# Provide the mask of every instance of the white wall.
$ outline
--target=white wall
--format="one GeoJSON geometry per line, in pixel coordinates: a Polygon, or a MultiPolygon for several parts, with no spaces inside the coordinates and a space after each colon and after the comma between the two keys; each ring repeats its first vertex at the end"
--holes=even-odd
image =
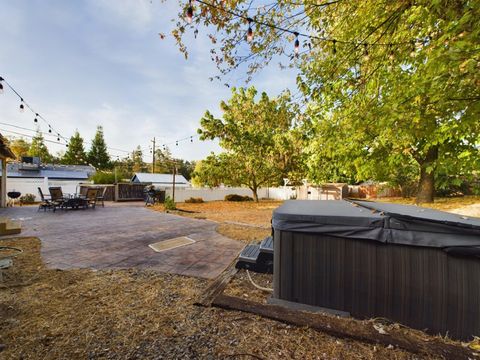
{"type": "Polygon", "coordinates": [[[45,195],[49,194],[48,187],[54,187],[58,186],[62,187],[63,193],[67,194],[72,194],[77,192],[77,186],[81,183],[86,183],[86,181],[72,180],[64,180],[48,179],[48,183],[42,178],[7,178],[7,192],[12,191],[19,191],[23,195],[27,194],[32,194],[36,196],[36,201],[39,201],[40,199],[37,188],[40,187],[45,195]]]}
{"type": "MultiPolygon", "coordinates": [[[[247,188],[238,187],[224,188],[179,188],[175,187],[175,202],[182,202],[192,197],[197,198],[201,198],[205,201],[225,200],[224,199],[226,195],[235,194],[252,197],[252,191],[247,188]]],[[[262,188],[258,190],[258,198],[266,198],[280,200],[290,199],[289,198],[295,195],[295,191],[288,187],[285,190],[282,186],[281,188],[262,188]]],[[[166,195],[172,197],[172,188],[166,188],[166,195]]]]}

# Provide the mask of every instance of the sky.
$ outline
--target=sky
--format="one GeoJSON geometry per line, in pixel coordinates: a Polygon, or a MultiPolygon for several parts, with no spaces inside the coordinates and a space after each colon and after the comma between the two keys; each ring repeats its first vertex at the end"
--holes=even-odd
{"type": "MultiPolygon", "coordinates": [[[[68,139],[77,128],[87,143],[93,138],[97,125],[102,125],[108,147],[122,150],[109,150],[113,157],[122,157],[140,145],[144,152],[144,159],[148,160],[151,141],[155,136],[158,146],[167,143],[174,157],[198,161],[213,151],[217,152],[221,150],[216,142],[202,142],[195,138],[193,143],[188,140],[175,145],[176,140],[195,135],[202,116],[207,109],[217,116],[221,115],[218,103],[229,98],[232,90],[223,85],[226,81],[235,86],[252,85],[274,97],[285,89],[295,90],[295,73],[291,70],[282,70],[272,64],[257,74],[249,84],[244,84],[245,73],[239,71],[219,81],[210,82],[209,78],[218,74],[215,64],[210,59],[207,29],[200,27],[196,40],[192,31],[185,37],[189,53],[188,61],[180,52],[170,34],[179,7],[178,2],[167,0],[163,3],[157,0],[81,0],[74,1],[54,0],[0,0],[0,76],[10,83],[38,113],[42,115],[56,131],[68,139]],[[168,35],[163,41],[158,37],[160,32],[168,35]]],[[[11,132],[33,135],[37,126],[34,122],[34,116],[30,111],[19,112],[19,100],[7,87],[0,97],[0,132],[7,136],[17,136],[11,132]],[[16,125],[30,130],[16,129],[10,125],[16,125]]],[[[50,150],[54,153],[65,150],[65,146],[48,143],[50,150]]],[[[48,132],[48,126],[40,120],[40,131],[48,132]]],[[[47,138],[56,142],[56,136],[47,138]]]]}

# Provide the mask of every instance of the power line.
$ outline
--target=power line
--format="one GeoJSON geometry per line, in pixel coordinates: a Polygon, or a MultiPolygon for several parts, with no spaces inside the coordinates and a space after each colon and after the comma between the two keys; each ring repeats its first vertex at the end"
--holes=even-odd
{"type": "MultiPolygon", "coordinates": [[[[7,123],[1,122],[0,121],[0,125],[3,125],[8,126],[22,130],[35,132],[44,135],[53,135],[48,133],[33,129],[7,123]]],[[[109,150],[122,152],[126,153],[130,153],[131,151],[109,147],[107,145],[107,149],[109,150]]],[[[88,141],[83,141],[87,144],[92,144],[92,142],[88,141]]],[[[64,143],[57,142],[53,142],[56,143],[64,145],[62,144],[64,143]]],[[[30,136],[25,134],[24,136],[30,136]]],[[[31,137],[35,137],[33,136],[31,136],[31,137]]]]}
{"type": "MultiPolygon", "coordinates": [[[[61,135],[59,131],[58,131],[41,115],[33,109],[33,108],[17,90],[6,80],[0,76],[0,83],[4,82],[10,89],[20,100],[20,104],[19,108],[22,113],[26,107],[35,115],[34,122],[37,123],[39,118],[47,125],[49,130],[48,132],[53,136],[54,133],[57,134],[57,141],[60,141],[60,138],[64,140],[68,147],[68,142],[67,138],[61,135]]],[[[3,90],[3,84],[0,89],[3,90]]]]}

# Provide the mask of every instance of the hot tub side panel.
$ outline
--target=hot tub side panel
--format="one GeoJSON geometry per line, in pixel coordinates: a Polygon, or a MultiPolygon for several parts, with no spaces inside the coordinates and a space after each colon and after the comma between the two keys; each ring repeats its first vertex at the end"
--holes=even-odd
{"type": "Polygon", "coordinates": [[[375,241],[357,240],[332,237],[327,235],[298,233],[283,231],[274,231],[274,298],[349,312],[353,317],[361,318],[384,317],[418,329],[425,329],[434,334],[444,334],[448,332],[453,338],[470,339],[472,335],[480,335],[480,261],[474,258],[458,257],[449,256],[440,249],[389,244],[385,245],[375,241]]]}

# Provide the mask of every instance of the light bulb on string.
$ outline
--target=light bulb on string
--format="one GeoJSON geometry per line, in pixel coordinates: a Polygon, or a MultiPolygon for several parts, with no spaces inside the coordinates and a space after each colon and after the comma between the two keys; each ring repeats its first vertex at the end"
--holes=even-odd
{"type": "Polygon", "coordinates": [[[189,5],[187,9],[186,16],[186,20],[188,24],[191,24],[193,19],[193,12],[192,1],[190,0],[189,3],[189,5]]]}
{"type": "Polygon", "coordinates": [[[60,141],[60,139],[61,138],[57,137],[57,141],[60,141]]]}
{"type": "Polygon", "coordinates": [[[300,44],[299,40],[298,38],[299,34],[300,33],[296,32],[293,34],[295,35],[294,50],[295,56],[298,57],[299,50],[300,44]]]}
{"type": "Polygon", "coordinates": [[[38,119],[36,118],[40,115],[37,113],[35,115],[34,123],[38,123],[38,119]]]}
{"type": "Polygon", "coordinates": [[[251,42],[253,39],[253,30],[251,26],[251,24],[253,20],[250,18],[246,19],[248,20],[249,28],[248,26],[247,34],[246,38],[248,42],[251,42]]]}
{"type": "Polygon", "coordinates": [[[4,91],[4,88],[2,82],[4,80],[1,76],[0,78],[0,93],[1,95],[4,91]]]}
{"type": "Polygon", "coordinates": [[[24,106],[23,102],[23,98],[21,98],[21,103],[19,107],[19,111],[22,112],[24,112],[25,107],[24,106]]]}
{"type": "Polygon", "coordinates": [[[389,60],[392,61],[394,60],[394,52],[392,46],[393,45],[389,45],[389,60]]]}
{"type": "Polygon", "coordinates": [[[413,41],[411,41],[411,48],[410,57],[415,57],[416,55],[416,49],[415,42],[413,41]]]}
{"type": "Polygon", "coordinates": [[[178,146],[178,141],[176,141],[176,146],[178,146]]]}
{"type": "Polygon", "coordinates": [[[363,59],[366,61],[368,61],[370,58],[368,50],[368,44],[365,43],[364,46],[364,54],[363,59]]]}
{"type": "Polygon", "coordinates": [[[190,142],[193,143],[193,137],[191,135],[190,140],[190,142]]]}

